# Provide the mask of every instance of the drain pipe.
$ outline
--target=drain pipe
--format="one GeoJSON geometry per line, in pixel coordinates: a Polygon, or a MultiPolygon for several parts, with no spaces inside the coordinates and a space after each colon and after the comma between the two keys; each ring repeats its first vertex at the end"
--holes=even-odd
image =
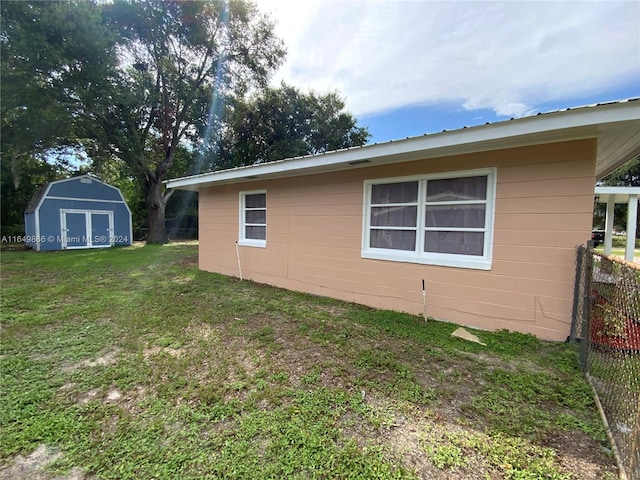
{"type": "Polygon", "coordinates": [[[425,281],[426,280],[422,279],[422,286],[423,306],[423,311],[424,321],[427,322],[427,315],[426,298],[426,294],[425,281]]]}
{"type": "Polygon", "coordinates": [[[236,250],[237,260],[239,271],[239,275],[240,281],[244,281],[243,280],[241,265],[239,251],[239,246],[237,241],[235,242],[236,250]]]}

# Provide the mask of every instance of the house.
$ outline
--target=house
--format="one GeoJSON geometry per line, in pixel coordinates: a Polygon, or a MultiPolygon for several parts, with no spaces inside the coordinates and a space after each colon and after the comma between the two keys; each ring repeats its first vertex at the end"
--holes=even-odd
{"type": "Polygon", "coordinates": [[[614,210],[615,204],[628,204],[626,221],[627,229],[626,234],[625,259],[630,262],[634,261],[637,218],[638,218],[638,201],[640,198],[640,187],[622,187],[600,186],[595,188],[595,199],[596,203],[602,203],[606,204],[605,232],[604,241],[604,250],[605,254],[610,255],[612,251],[612,238],[614,218],[614,210]]]}
{"type": "Polygon", "coordinates": [[[503,329],[530,333],[544,339],[565,340],[570,330],[577,245],[585,244],[591,237],[595,182],[640,152],[640,99],[636,99],[565,110],[463,129],[170,180],[166,187],[199,191],[199,265],[201,269],[372,306],[420,314],[423,308],[422,279],[426,282],[427,314],[432,317],[488,330],[503,329]]]}
{"type": "Polygon", "coordinates": [[[81,176],[50,182],[39,189],[31,200],[25,212],[25,230],[26,244],[38,251],[90,248],[102,248],[117,245],[130,245],[132,241],[132,228],[131,213],[120,190],[101,181],[90,173],[81,176]]]}

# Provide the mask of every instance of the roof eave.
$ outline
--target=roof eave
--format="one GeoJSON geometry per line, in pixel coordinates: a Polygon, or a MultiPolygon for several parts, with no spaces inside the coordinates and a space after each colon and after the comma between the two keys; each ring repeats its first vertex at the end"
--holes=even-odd
{"type": "MultiPolygon", "coordinates": [[[[468,153],[571,140],[594,138],[598,139],[610,131],[622,128],[640,130],[640,101],[628,101],[550,113],[434,134],[314,155],[180,178],[167,181],[167,187],[195,191],[208,186],[244,182],[260,179],[294,176],[359,168],[373,165],[449,156],[468,153]]],[[[629,143],[629,149],[615,153],[621,158],[608,158],[600,169],[596,165],[596,176],[601,177],[604,170],[618,166],[627,156],[640,148],[640,138],[629,143]]]]}

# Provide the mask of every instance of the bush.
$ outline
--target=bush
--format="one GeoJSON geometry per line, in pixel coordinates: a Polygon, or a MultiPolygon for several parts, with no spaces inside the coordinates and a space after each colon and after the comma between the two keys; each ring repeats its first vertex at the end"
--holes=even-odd
{"type": "Polygon", "coordinates": [[[20,224],[19,225],[1,226],[0,229],[0,237],[11,237],[18,236],[23,237],[25,234],[25,230],[24,225],[20,224]]]}
{"type": "MultiPolygon", "coordinates": [[[[626,235],[614,235],[612,239],[612,247],[615,248],[626,248],[626,235]]],[[[636,238],[635,241],[635,247],[636,249],[640,248],[640,239],[636,238]]]]}

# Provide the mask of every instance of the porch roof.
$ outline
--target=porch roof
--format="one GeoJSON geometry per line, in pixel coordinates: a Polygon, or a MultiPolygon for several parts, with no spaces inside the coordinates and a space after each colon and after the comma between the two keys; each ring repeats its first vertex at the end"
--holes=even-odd
{"type": "Polygon", "coordinates": [[[595,189],[596,203],[608,203],[611,198],[615,204],[629,203],[630,196],[634,195],[638,198],[640,198],[640,187],[626,186],[619,187],[613,186],[597,186],[595,189]]]}

